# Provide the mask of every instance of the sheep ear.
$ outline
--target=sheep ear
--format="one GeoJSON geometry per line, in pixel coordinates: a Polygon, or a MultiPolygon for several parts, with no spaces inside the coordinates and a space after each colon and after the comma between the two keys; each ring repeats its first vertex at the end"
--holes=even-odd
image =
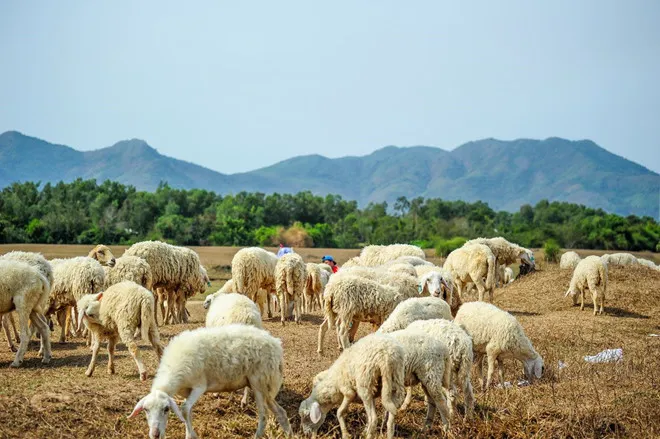
{"type": "Polygon", "coordinates": [[[96,301],[100,301],[102,299],[103,293],[104,292],[100,292],[96,297],[96,301]]]}
{"type": "Polygon", "coordinates": [[[169,397],[169,406],[170,408],[183,423],[187,422],[184,420],[182,413],[173,398],[169,397]]]}
{"type": "Polygon", "coordinates": [[[313,401],[310,411],[310,419],[314,424],[318,423],[321,419],[322,415],[321,409],[319,403],[315,401],[314,403],[313,401]]]}
{"type": "Polygon", "coordinates": [[[136,405],[132,412],[128,417],[128,419],[132,419],[136,416],[141,412],[143,411],[143,407],[146,396],[140,400],[136,405]]]}

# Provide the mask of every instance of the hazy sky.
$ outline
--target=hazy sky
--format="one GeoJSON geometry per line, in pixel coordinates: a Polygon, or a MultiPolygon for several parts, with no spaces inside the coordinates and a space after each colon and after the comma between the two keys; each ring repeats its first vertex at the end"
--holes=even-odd
{"type": "Polygon", "coordinates": [[[0,131],[13,130],[84,150],[106,147],[121,139],[142,138],[162,153],[228,173],[250,170],[296,155],[317,153],[332,157],[367,154],[385,145],[430,145],[450,149],[467,141],[490,137],[505,139],[558,137],[593,140],[607,149],[660,172],[660,0],[447,1],[216,2],[108,1],[0,2],[0,131]]]}

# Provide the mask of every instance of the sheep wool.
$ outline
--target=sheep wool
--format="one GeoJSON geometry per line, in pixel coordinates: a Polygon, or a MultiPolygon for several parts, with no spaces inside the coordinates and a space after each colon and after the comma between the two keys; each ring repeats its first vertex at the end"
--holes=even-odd
{"type": "Polygon", "coordinates": [[[560,259],[560,269],[569,269],[573,270],[578,264],[581,260],[580,256],[576,252],[572,251],[567,252],[563,253],[560,259]]]}
{"type": "Polygon", "coordinates": [[[391,245],[372,245],[364,247],[361,252],[359,258],[359,265],[368,266],[376,266],[381,265],[404,256],[414,256],[423,260],[426,258],[424,251],[420,248],[416,246],[407,244],[393,244],[391,245]]]}
{"type": "Polygon", "coordinates": [[[482,244],[488,246],[496,258],[496,263],[499,265],[511,265],[517,262],[519,259],[529,265],[534,266],[533,255],[531,251],[516,244],[514,244],[502,237],[496,237],[494,238],[479,238],[467,241],[464,245],[465,246],[476,244],[482,244]]]}
{"type": "Polygon", "coordinates": [[[275,284],[275,269],[278,259],[275,254],[258,247],[250,247],[239,250],[234,256],[231,263],[232,277],[235,284],[236,291],[246,295],[258,304],[262,315],[267,313],[269,318],[272,316],[269,301],[263,302],[258,297],[259,289],[263,289],[270,294],[276,293],[275,284]]]}
{"type": "Polygon", "coordinates": [[[484,295],[487,291],[491,302],[493,299],[493,292],[495,284],[496,270],[496,259],[489,247],[483,244],[476,244],[466,245],[451,252],[445,261],[444,268],[451,273],[459,295],[463,300],[463,295],[464,287],[471,282],[477,287],[480,302],[484,300],[484,295]]]}
{"type": "Polygon", "coordinates": [[[632,254],[626,253],[616,253],[612,254],[606,254],[601,257],[602,261],[608,265],[616,265],[620,266],[633,265],[638,265],[638,260],[632,254]]]}
{"type": "Polygon", "coordinates": [[[115,284],[127,280],[132,281],[142,286],[147,289],[152,290],[153,286],[153,275],[150,267],[147,261],[141,258],[133,256],[123,256],[116,259],[112,266],[104,266],[105,278],[104,285],[106,289],[115,284]]]}
{"type": "Polygon", "coordinates": [[[211,302],[206,317],[206,327],[210,327],[225,326],[233,323],[237,323],[254,326],[258,328],[262,328],[262,318],[258,307],[255,303],[245,296],[237,293],[216,293],[211,302]]]}
{"type": "Polygon", "coordinates": [[[293,311],[294,318],[296,323],[300,323],[300,319],[302,314],[302,305],[305,286],[307,281],[306,266],[301,256],[295,253],[287,253],[277,260],[275,271],[275,275],[276,289],[279,301],[281,314],[281,322],[284,326],[286,318],[293,311]]]}
{"type": "Polygon", "coordinates": [[[569,288],[565,296],[572,295],[573,305],[577,304],[577,296],[579,293],[581,300],[581,310],[584,310],[584,298],[586,290],[590,291],[593,299],[594,315],[598,313],[603,314],[605,298],[607,288],[608,272],[608,265],[602,259],[597,256],[589,256],[579,262],[573,273],[569,288]],[[600,310],[597,309],[600,304],[600,310]]]}
{"type": "Polygon", "coordinates": [[[405,300],[398,304],[394,310],[380,327],[377,332],[382,333],[389,333],[404,329],[417,320],[441,319],[452,320],[452,314],[449,306],[444,300],[434,297],[420,297],[418,298],[410,298],[405,300]]]}
{"type": "MultiPolygon", "coordinates": [[[[303,307],[305,312],[309,312],[313,311],[315,307],[321,308],[321,300],[324,286],[321,271],[320,264],[312,263],[306,263],[306,280],[303,297],[303,307]]],[[[329,268],[331,268],[326,264],[322,264],[329,268]]]]}
{"type": "Polygon", "coordinates": [[[102,245],[98,245],[89,252],[88,257],[97,260],[101,265],[110,267],[114,266],[116,260],[114,256],[109,247],[102,245]]]}

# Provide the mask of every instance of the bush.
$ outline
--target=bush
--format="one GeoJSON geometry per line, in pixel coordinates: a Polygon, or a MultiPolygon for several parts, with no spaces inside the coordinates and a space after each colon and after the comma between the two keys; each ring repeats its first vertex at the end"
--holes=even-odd
{"type": "Polygon", "coordinates": [[[456,237],[446,240],[442,239],[438,240],[435,247],[436,255],[441,257],[445,257],[454,250],[463,246],[467,240],[466,238],[462,237],[456,237]]]}
{"type": "Polygon", "coordinates": [[[548,239],[545,243],[543,247],[544,255],[545,262],[556,263],[559,261],[560,247],[558,243],[553,239],[548,239]]]}

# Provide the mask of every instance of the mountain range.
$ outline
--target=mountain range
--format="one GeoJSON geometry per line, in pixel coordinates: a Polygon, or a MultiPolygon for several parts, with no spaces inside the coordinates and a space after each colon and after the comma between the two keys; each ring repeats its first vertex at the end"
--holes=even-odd
{"type": "Polygon", "coordinates": [[[589,140],[573,141],[554,137],[543,140],[521,139],[510,141],[487,139],[466,143],[450,151],[428,146],[401,147],[387,146],[368,155],[357,157],[329,158],[319,155],[298,156],[254,171],[234,174],[223,174],[198,165],[162,155],[144,141],[136,139],[121,141],[109,147],[91,151],[79,151],[67,146],[53,144],[11,130],[0,135],[0,188],[22,181],[69,182],[77,178],[116,181],[149,191],[155,190],[161,181],[167,181],[170,186],[183,189],[202,188],[225,194],[243,191],[271,193],[294,193],[305,190],[321,195],[332,193],[365,205],[370,202],[394,201],[399,196],[471,201],[483,200],[496,210],[516,211],[524,203],[534,204],[542,199],[573,202],[619,214],[657,217],[660,188],[660,175],[638,164],[611,153],[589,140]]]}

